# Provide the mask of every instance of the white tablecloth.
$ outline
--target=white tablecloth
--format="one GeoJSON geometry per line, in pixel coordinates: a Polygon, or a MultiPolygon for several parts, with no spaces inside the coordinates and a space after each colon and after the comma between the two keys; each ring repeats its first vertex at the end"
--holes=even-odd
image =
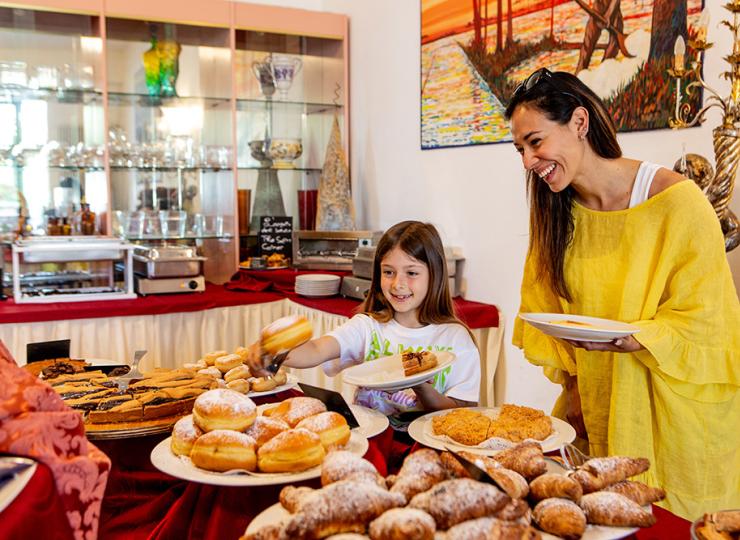
{"type": "MultiPolygon", "coordinates": [[[[207,352],[223,349],[232,352],[236,347],[250,344],[258,339],[260,331],[265,325],[282,316],[296,313],[305,315],[313,322],[316,338],[341,324],[348,318],[301,306],[287,299],[275,302],[218,308],[203,311],[121,317],[66,320],[44,322],[4,324],[0,325],[0,337],[21,365],[26,363],[26,343],[60,339],[71,339],[71,357],[91,359],[110,359],[122,363],[130,363],[135,350],[144,349],[150,351],[142,362],[142,370],[158,367],[174,368],[201,358],[207,352]]],[[[481,405],[496,405],[494,393],[496,368],[504,353],[503,340],[504,333],[503,316],[499,327],[472,330],[481,351],[481,405]]],[[[341,391],[346,396],[351,395],[353,388],[341,382],[341,376],[327,377],[321,369],[293,370],[301,382],[341,391]]]]}

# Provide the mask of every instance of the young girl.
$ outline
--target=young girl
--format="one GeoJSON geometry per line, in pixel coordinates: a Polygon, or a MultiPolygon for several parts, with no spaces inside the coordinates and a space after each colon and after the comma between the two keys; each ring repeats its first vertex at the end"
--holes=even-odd
{"type": "MultiPolygon", "coordinates": [[[[455,316],[449,289],[443,246],[435,226],[415,221],[404,221],[390,228],[382,237],[376,250],[372,283],[360,313],[341,326],[324,336],[301,345],[289,353],[284,365],[295,368],[309,368],[322,364],[327,375],[335,375],[346,367],[411,350],[451,351],[456,355],[456,361],[429,381],[412,388],[392,393],[359,387],[355,399],[356,403],[378,410],[389,416],[394,428],[404,430],[406,422],[399,418],[400,413],[421,410],[436,410],[477,404],[480,384],[480,365],[479,352],[468,328],[455,316]]],[[[254,366],[261,366],[266,359],[254,347],[250,362],[254,366]]]]}

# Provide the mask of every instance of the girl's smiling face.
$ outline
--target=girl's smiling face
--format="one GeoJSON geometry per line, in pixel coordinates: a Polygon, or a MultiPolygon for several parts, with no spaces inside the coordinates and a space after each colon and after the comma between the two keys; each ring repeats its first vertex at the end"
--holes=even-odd
{"type": "Polygon", "coordinates": [[[394,311],[394,319],[402,325],[409,327],[420,327],[417,316],[417,312],[427,294],[429,287],[429,270],[426,264],[410,256],[397,246],[390,250],[381,261],[381,289],[385,297],[391,305],[394,311]]]}

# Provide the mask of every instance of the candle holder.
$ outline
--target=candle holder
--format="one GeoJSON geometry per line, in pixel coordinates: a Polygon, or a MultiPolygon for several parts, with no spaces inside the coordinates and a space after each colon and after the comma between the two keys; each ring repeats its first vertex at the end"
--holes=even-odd
{"type": "MultiPolygon", "coordinates": [[[[687,42],[695,57],[691,60],[689,70],[684,67],[683,57],[684,51],[683,39],[679,37],[676,43],[673,68],[667,70],[668,74],[676,80],[676,103],[673,118],[669,120],[670,128],[681,129],[691,127],[703,122],[707,111],[712,108],[717,107],[722,109],[722,124],[713,130],[713,143],[716,166],[714,177],[708,184],[704,181],[703,190],[713,207],[721,225],[725,240],[725,247],[728,252],[736,248],[740,243],[740,226],[738,219],[728,207],[733,193],[735,179],[740,160],[740,25],[738,18],[740,12],[740,0],[732,0],[724,6],[732,15],[733,23],[722,20],[721,24],[729,28],[733,34],[733,52],[724,58],[732,69],[723,73],[723,77],[730,82],[730,94],[724,98],[702,78],[702,53],[714,45],[706,41],[706,30],[708,26],[708,11],[704,11],[701,16],[697,35],[687,42]],[[704,106],[692,117],[690,103],[684,102],[681,87],[682,80],[690,76],[695,80],[685,85],[684,91],[688,97],[701,88],[707,92],[704,106]]],[[[691,178],[691,174],[688,169],[681,172],[691,178]]]]}

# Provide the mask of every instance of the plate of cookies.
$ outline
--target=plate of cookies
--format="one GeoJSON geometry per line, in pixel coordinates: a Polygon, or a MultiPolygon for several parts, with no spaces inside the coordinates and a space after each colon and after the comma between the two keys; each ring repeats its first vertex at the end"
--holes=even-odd
{"type": "Polygon", "coordinates": [[[344,417],[326,409],[325,404],[314,398],[302,396],[287,399],[282,402],[257,407],[251,399],[243,394],[227,388],[218,388],[202,394],[193,404],[193,414],[180,419],[174,426],[172,436],[159,443],[151,452],[151,462],[160,471],[185,480],[213,485],[236,486],[267,485],[299,481],[318,477],[321,473],[321,464],[329,451],[339,448],[362,457],[368,449],[368,440],[357,431],[351,431],[344,417]]]}
{"type": "Polygon", "coordinates": [[[346,534],[348,538],[433,538],[437,540],[457,540],[473,538],[498,538],[614,540],[629,536],[642,527],[649,527],[656,522],[649,505],[665,497],[664,491],[628,479],[650,467],[647,459],[618,456],[593,459],[584,466],[585,476],[569,475],[563,467],[547,460],[538,444],[528,440],[494,457],[464,455],[492,478],[490,482],[481,482],[472,478],[457,454],[421,448],[406,457],[398,474],[383,478],[371,462],[346,452],[330,452],[322,465],[321,488],[286,486],[279,493],[279,502],[267,508],[249,523],[242,540],[273,538],[307,539],[346,534]]]}
{"type": "Polygon", "coordinates": [[[576,435],[574,428],[562,420],[546,415],[542,410],[510,404],[506,404],[496,408],[472,407],[442,410],[433,412],[418,418],[409,425],[409,435],[417,441],[427,446],[441,450],[447,448],[460,449],[483,455],[492,455],[526,440],[536,441],[545,452],[556,450],[566,443],[572,442],[576,435]]]}
{"type": "Polygon", "coordinates": [[[404,353],[380,358],[347,368],[342,373],[344,382],[353,385],[390,391],[400,390],[414,386],[426,381],[452,364],[456,357],[454,353],[446,351],[409,351],[404,353]]]}

